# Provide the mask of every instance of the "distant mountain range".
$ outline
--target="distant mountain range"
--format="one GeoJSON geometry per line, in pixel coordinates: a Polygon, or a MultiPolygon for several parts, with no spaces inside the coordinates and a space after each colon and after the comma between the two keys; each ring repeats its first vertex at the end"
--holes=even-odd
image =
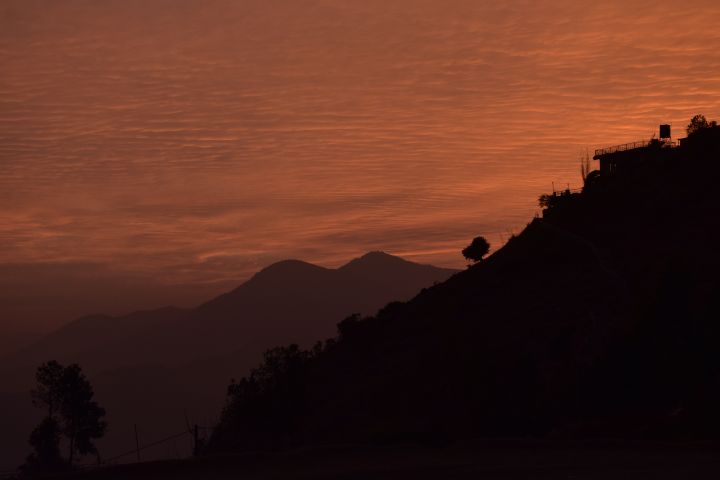
{"type": "MultiPolygon", "coordinates": [[[[34,381],[34,369],[42,362],[53,359],[63,363],[80,363],[95,386],[98,400],[108,410],[109,434],[99,445],[104,454],[110,455],[131,446],[128,442],[135,422],[147,441],[183,428],[186,413],[193,420],[213,420],[217,415],[230,379],[240,377],[260,361],[262,352],[269,348],[290,343],[306,346],[335,334],[337,323],[353,313],[371,314],[390,302],[410,299],[424,288],[448,279],[456,270],[417,264],[380,252],[371,252],[337,269],[330,269],[295,260],[283,261],[269,266],[235,289],[192,309],[165,308],[117,317],[94,315],[81,318],[2,359],[0,369],[1,391],[10,392],[0,398],[13,407],[0,405],[1,410],[19,412],[6,428],[18,430],[5,438],[26,439],[39,412],[32,412],[27,392],[34,381]]],[[[16,453],[27,448],[8,448],[16,453]]]]}

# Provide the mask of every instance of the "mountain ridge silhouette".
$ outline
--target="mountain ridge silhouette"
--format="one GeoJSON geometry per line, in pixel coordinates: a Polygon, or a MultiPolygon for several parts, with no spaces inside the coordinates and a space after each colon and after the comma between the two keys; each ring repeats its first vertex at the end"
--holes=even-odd
{"type": "MultiPolygon", "coordinates": [[[[352,259],[353,269],[326,268],[298,260],[281,261],[268,266],[237,287],[193,308],[185,309],[170,307],[141,311],[118,317],[96,314],[81,317],[24,348],[3,358],[0,376],[3,380],[2,391],[20,393],[12,398],[13,405],[21,405],[34,379],[34,370],[40,363],[52,359],[65,363],[77,362],[87,371],[95,385],[98,398],[108,411],[109,421],[114,427],[102,443],[104,449],[116,450],[127,446],[118,430],[138,422],[148,435],[162,435],[176,428],[186,411],[192,416],[214,417],[222,404],[225,387],[231,378],[240,374],[259,361],[264,349],[292,341],[309,347],[316,340],[334,335],[337,323],[352,313],[373,313],[389,302],[409,298],[421,289],[450,276],[458,271],[412,263],[387,254],[376,254],[352,259]],[[170,398],[183,400],[171,406],[166,405],[170,398]],[[165,417],[149,414],[153,411],[165,412],[165,417]]],[[[30,421],[15,435],[24,440],[32,426],[30,421]]],[[[24,415],[31,419],[34,414],[28,400],[24,415]]],[[[8,450],[27,450],[23,441],[8,450]]]]}

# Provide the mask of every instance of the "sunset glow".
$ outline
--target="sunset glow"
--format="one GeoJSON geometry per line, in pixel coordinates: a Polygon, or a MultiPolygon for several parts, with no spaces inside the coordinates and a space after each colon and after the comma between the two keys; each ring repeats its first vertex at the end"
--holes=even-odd
{"type": "Polygon", "coordinates": [[[0,266],[0,317],[8,326],[34,322],[44,328],[92,311],[119,313],[166,304],[191,305],[235,285],[274,260],[293,258],[335,267],[370,250],[381,250],[419,262],[457,268],[466,264],[459,252],[475,235],[485,235],[495,249],[534,217],[538,196],[556,187],[580,187],[579,158],[589,148],[650,138],[660,123],[672,123],[674,137],[684,136],[684,125],[697,113],[720,120],[720,2],[595,1],[357,0],[3,0],[0,4],[0,266]]]}

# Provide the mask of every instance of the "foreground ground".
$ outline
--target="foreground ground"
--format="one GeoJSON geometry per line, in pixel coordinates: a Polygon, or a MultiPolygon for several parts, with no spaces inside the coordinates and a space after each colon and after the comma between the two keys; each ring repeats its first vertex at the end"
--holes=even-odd
{"type": "Polygon", "coordinates": [[[717,478],[720,474],[720,445],[694,445],[597,443],[581,445],[551,445],[528,442],[515,442],[495,443],[475,442],[438,447],[395,446],[391,447],[369,447],[349,446],[305,449],[282,453],[215,456],[181,461],[159,462],[111,467],[77,474],[67,478],[92,480],[131,479],[343,479],[602,479],[688,479],[717,478]]]}

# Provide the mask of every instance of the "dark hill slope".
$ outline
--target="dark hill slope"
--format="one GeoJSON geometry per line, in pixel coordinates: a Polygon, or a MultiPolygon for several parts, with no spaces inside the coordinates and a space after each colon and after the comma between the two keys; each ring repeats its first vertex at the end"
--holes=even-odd
{"type": "MultiPolygon", "coordinates": [[[[298,419],[298,434],[308,442],[369,440],[378,436],[447,430],[470,434],[482,423],[486,433],[521,434],[546,428],[546,420],[538,424],[532,404],[553,398],[568,388],[568,379],[576,378],[582,366],[591,363],[617,325],[624,324],[619,313],[624,310],[625,293],[615,274],[607,269],[586,241],[538,220],[487,261],[421,293],[407,304],[391,304],[375,317],[343,325],[339,342],[328,346],[311,364],[304,379],[307,389],[302,395],[303,413],[298,419]],[[511,422],[496,415],[499,408],[514,411],[511,422]],[[577,366],[564,361],[569,357],[577,358],[577,366]],[[602,318],[613,318],[612,322],[598,322],[602,318]]],[[[215,437],[221,448],[248,446],[247,427],[229,415],[215,437]]],[[[259,439],[269,428],[260,425],[251,440],[259,439]]],[[[565,405],[556,405],[560,415],[565,405]]],[[[263,445],[273,439],[262,439],[263,445]]]]}
{"type": "Polygon", "coordinates": [[[338,340],[328,343],[323,351],[300,359],[301,368],[275,370],[273,382],[252,382],[238,386],[210,447],[218,450],[295,443],[403,438],[438,434],[460,436],[590,435],[674,437],[716,435],[720,426],[712,403],[719,398],[720,350],[718,260],[719,204],[714,185],[718,176],[718,129],[699,141],[694,139],[679,149],[659,151],[629,166],[622,176],[600,179],[582,194],[566,196],[488,260],[426,291],[407,303],[390,305],[375,317],[342,323],[338,340]],[[293,407],[277,398],[294,397],[293,407]]]}

